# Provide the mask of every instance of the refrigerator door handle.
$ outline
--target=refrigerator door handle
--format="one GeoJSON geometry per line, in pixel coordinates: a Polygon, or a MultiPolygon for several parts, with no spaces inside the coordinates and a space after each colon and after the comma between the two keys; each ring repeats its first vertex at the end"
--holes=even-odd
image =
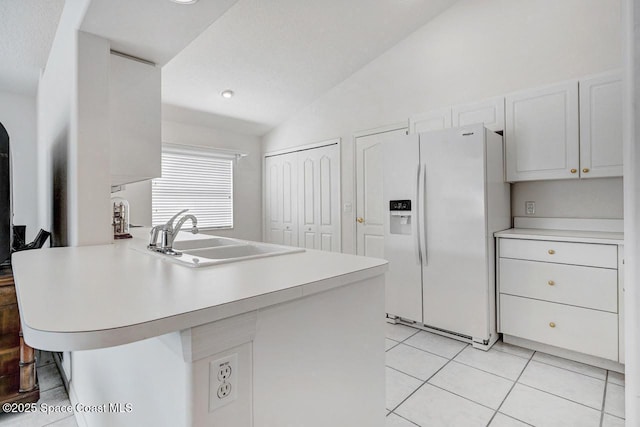
{"type": "Polygon", "coordinates": [[[426,205],[427,201],[426,186],[426,164],[421,164],[420,168],[421,174],[419,177],[418,193],[421,199],[418,199],[418,221],[419,237],[418,241],[420,246],[421,260],[423,265],[426,266],[428,261],[427,256],[427,240],[426,217],[427,208],[426,205]]]}
{"type": "Polygon", "coordinates": [[[422,265],[422,257],[420,241],[420,226],[418,218],[419,216],[420,184],[421,168],[422,165],[419,162],[418,165],[416,175],[416,199],[415,197],[416,204],[413,217],[414,217],[415,227],[414,253],[416,254],[416,260],[418,265],[422,265]]]}

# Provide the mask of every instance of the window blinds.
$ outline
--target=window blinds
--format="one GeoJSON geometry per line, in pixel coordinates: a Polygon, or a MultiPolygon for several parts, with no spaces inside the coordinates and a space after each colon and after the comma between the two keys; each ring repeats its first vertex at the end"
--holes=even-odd
{"type": "Polygon", "coordinates": [[[152,181],[152,219],[153,225],[166,223],[171,217],[181,210],[189,208],[189,213],[197,216],[199,228],[233,228],[233,160],[199,148],[182,147],[178,149],[163,148],[162,157],[162,177],[152,181]]]}

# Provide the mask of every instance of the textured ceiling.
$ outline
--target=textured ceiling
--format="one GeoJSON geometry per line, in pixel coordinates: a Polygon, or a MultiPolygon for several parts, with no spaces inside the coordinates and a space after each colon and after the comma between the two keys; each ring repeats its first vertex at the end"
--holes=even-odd
{"type": "Polygon", "coordinates": [[[80,29],[110,40],[113,49],[163,65],[177,54],[229,8],[237,0],[201,0],[192,5],[180,5],[168,0],[91,0],[80,29]]]}
{"type": "Polygon", "coordinates": [[[32,95],[36,93],[40,70],[45,66],[65,0],[0,0],[0,17],[2,21],[0,25],[0,91],[4,91],[32,95]]]}
{"type": "Polygon", "coordinates": [[[209,113],[216,116],[211,122],[246,133],[263,134],[283,121],[349,76],[453,4],[457,0],[268,0],[239,0],[231,8],[163,68],[162,87],[163,103],[179,107],[180,111],[191,110],[209,113]],[[235,97],[229,100],[222,98],[219,93],[227,88],[235,91],[235,97]]]}

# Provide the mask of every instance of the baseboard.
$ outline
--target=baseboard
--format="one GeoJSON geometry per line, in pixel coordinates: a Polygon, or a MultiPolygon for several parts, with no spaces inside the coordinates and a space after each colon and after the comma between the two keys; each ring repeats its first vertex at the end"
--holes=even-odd
{"type": "Polygon", "coordinates": [[[569,350],[525,339],[504,334],[503,337],[503,342],[538,351],[578,362],[621,373],[624,373],[625,369],[624,365],[614,361],[569,350]]]}

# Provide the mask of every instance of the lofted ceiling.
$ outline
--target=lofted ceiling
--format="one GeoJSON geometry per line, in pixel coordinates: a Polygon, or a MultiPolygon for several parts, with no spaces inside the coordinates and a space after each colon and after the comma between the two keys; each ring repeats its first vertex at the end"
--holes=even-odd
{"type": "Polygon", "coordinates": [[[193,111],[200,112],[198,121],[205,125],[208,117],[211,124],[245,133],[262,135],[285,120],[452,5],[457,0],[268,0],[239,0],[229,10],[167,64],[162,69],[162,99],[180,117],[190,116],[193,111]],[[231,99],[224,99],[219,94],[226,89],[232,89],[236,95],[231,99]]]}
{"type": "MultiPolygon", "coordinates": [[[[256,135],[264,134],[290,117],[452,5],[458,0],[200,0],[192,5],[178,5],[168,0],[82,0],[88,6],[80,29],[110,39],[113,49],[152,61],[162,66],[162,94],[164,118],[256,135]],[[232,99],[224,99],[219,94],[228,88],[236,93],[232,99]]],[[[40,70],[44,68],[65,0],[0,0],[0,16],[4,19],[0,31],[0,90],[35,95],[40,70]]]]}
{"type": "Polygon", "coordinates": [[[64,4],[64,0],[0,0],[0,16],[2,20],[0,27],[0,91],[4,91],[34,96],[36,92],[40,73],[45,66],[64,4]]]}

